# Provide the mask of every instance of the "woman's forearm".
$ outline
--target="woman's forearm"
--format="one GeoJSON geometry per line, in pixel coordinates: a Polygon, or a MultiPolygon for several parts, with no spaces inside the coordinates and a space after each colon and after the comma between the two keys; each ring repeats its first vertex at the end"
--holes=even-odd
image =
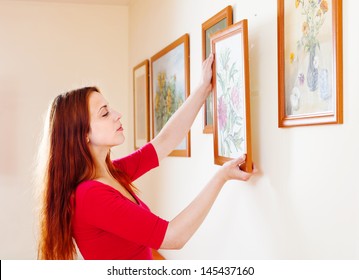
{"type": "Polygon", "coordinates": [[[193,235],[202,223],[209,212],[223,186],[226,181],[225,178],[217,173],[207,184],[204,188],[192,202],[169,223],[167,231],[163,242],[160,249],[181,249],[193,235]]]}
{"type": "Polygon", "coordinates": [[[164,240],[161,246],[162,249],[179,249],[183,247],[199,227],[202,223],[209,212],[224,184],[229,180],[234,180],[245,181],[249,180],[252,175],[258,171],[254,165],[253,173],[248,173],[241,170],[240,167],[245,161],[246,157],[243,154],[242,156],[233,160],[226,162],[214,175],[195,199],[179,214],[170,222],[166,232],[164,240]]]}

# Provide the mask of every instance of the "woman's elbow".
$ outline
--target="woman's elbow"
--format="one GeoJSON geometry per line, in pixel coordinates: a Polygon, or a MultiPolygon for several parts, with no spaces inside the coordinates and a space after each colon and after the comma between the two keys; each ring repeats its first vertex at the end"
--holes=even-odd
{"type": "Polygon", "coordinates": [[[170,239],[172,240],[169,240],[165,238],[160,247],[160,249],[178,250],[182,249],[186,243],[186,242],[181,241],[180,239],[176,240],[170,239]]]}
{"type": "Polygon", "coordinates": [[[187,241],[183,236],[179,236],[175,231],[170,229],[170,227],[168,228],[161,246],[160,249],[164,249],[179,250],[183,248],[187,242],[187,241]]]}

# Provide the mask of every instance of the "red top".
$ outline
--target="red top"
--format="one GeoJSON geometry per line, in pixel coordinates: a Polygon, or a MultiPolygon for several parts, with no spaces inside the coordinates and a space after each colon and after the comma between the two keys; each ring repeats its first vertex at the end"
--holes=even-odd
{"type": "MultiPolygon", "coordinates": [[[[137,203],[131,201],[111,186],[95,181],[85,181],[77,186],[75,198],[75,211],[73,223],[74,238],[79,249],[84,259],[152,259],[152,255],[151,248],[158,249],[162,243],[168,226],[168,222],[153,214],[147,206],[133,193],[137,203]]],[[[128,156],[115,161],[114,164],[128,175],[133,181],[148,171],[158,166],[158,158],[155,150],[152,144],[148,143],[143,147],[128,156]]]]}

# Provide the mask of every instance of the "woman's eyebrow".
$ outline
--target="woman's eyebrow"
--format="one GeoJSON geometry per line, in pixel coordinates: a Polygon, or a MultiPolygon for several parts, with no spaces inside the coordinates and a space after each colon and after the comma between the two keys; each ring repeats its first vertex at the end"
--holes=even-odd
{"type": "Polygon", "coordinates": [[[108,105],[107,104],[102,106],[101,106],[99,110],[98,111],[99,114],[100,112],[103,108],[107,109],[108,105]]]}

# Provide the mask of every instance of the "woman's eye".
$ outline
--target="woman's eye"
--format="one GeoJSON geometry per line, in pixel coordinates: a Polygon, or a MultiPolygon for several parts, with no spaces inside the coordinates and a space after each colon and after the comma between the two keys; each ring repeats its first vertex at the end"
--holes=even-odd
{"type": "Polygon", "coordinates": [[[107,112],[103,115],[101,116],[106,117],[109,115],[109,112],[107,112]]]}

